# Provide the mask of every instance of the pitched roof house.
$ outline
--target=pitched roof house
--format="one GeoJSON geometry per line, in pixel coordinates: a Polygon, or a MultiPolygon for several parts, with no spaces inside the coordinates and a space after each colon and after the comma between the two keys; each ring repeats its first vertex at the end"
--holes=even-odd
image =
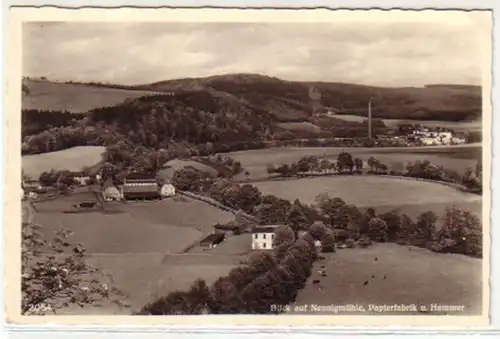
{"type": "Polygon", "coordinates": [[[160,189],[157,181],[154,176],[146,173],[131,173],[124,178],[123,182],[123,186],[121,187],[122,193],[123,198],[128,199],[157,199],[161,197],[160,193],[160,189]]]}
{"type": "Polygon", "coordinates": [[[252,250],[268,249],[272,249],[274,245],[275,231],[281,225],[259,225],[252,228],[252,250]]]}

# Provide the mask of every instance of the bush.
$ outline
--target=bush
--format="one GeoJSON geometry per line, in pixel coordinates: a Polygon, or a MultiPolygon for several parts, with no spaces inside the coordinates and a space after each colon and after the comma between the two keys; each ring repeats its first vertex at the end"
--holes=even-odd
{"type": "Polygon", "coordinates": [[[198,314],[208,313],[208,308],[210,293],[205,281],[199,279],[194,282],[189,291],[186,292],[182,291],[175,291],[170,293],[165,297],[160,298],[153,302],[148,304],[141,309],[140,314],[155,315],[175,315],[198,314]]]}
{"type": "Polygon", "coordinates": [[[41,226],[29,224],[22,224],[21,287],[22,296],[21,303],[21,312],[25,315],[42,315],[46,312],[57,313],[60,309],[72,305],[77,305],[81,307],[94,304],[106,300],[121,306],[128,306],[123,301],[124,294],[114,286],[112,278],[99,271],[87,263],[86,249],[80,244],[72,243],[70,239],[71,232],[64,228],[56,232],[53,239],[46,240],[40,231],[41,226]]]}
{"type": "Polygon", "coordinates": [[[370,219],[368,223],[368,235],[373,241],[382,242],[386,242],[388,239],[388,225],[383,219],[376,217],[370,219]]]}
{"type": "Polygon", "coordinates": [[[396,242],[398,237],[398,232],[400,231],[401,223],[401,218],[399,212],[396,210],[392,210],[394,211],[387,212],[379,216],[381,219],[385,221],[388,227],[387,236],[389,242],[396,242]]]}
{"type": "Polygon", "coordinates": [[[441,227],[432,234],[432,241],[429,248],[437,252],[444,252],[464,254],[476,257],[482,257],[482,225],[479,218],[471,213],[454,208],[449,208],[446,212],[441,227]]]}
{"type": "Polygon", "coordinates": [[[275,230],[274,247],[275,247],[279,246],[285,243],[289,244],[294,242],[295,240],[295,234],[291,227],[283,225],[284,226],[280,226],[275,230]]]}
{"type": "Polygon", "coordinates": [[[435,232],[436,228],[437,217],[435,213],[431,211],[428,211],[418,216],[416,226],[413,233],[409,235],[411,240],[411,245],[419,247],[428,247],[428,243],[432,240],[433,233],[435,232]]]}

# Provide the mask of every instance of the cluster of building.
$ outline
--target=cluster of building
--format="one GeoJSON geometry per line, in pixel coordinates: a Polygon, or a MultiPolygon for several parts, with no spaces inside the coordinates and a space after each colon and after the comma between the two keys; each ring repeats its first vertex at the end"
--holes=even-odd
{"type": "Polygon", "coordinates": [[[102,186],[102,192],[104,200],[108,201],[119,200],[150,200],[161,199],[161,198],[174,196],[176,193],[175,187],[170,183],[166,183],[162,184],[157,180],[155,176],[145,173],[131,173],[123,179],[123,183],[117,185],[111,178],[105,181],[102,186]]]}
{"type": "Polygon", "coordinates": [[[462,144],[466,142],[465,138],[461,137],[457,135],[453,135],[453,133],[449,131],[431,131],[427,128],[421,128],[423,129],[414,130],[409,133],[406,137],[406,141],[418,143],[424,146],[443,145],[462,144]]]}
{"type": "MultiPolygon", "coordinates": [[[[250,230],[251,238],[251,250],[272,250],[275,246],[276,229],[283,226],[281,225],[256,225],[250,230]]],[[[220,230],[208,235],[199,242],[200,247],[210,249],[217,247],[221,243],[226,240],[227,233],[231,233],[230,228],[225,230],[220,230]]],[[[304,235],[309,231],[305,230],[299,230],[296,235],[298,239],[304,235]]],[[[316,240],[315,243],[316,247],[321,247],[321,242],[316,240]]]]}
{"type": "MultiPolygon", "coordinates": [[[[151,200],[160,199],[176,195],[176,189],[170,182],[160,183],[155,176],[145,173],[140,173],[134,172],[126,176],[122,181],[118,182],[110,178],[102,182],[99,175],[91,178],[89,175],[76,173],[72,179],[81,186],[92,186],[88,183],[92,182],[100,185],[100,189],[102,196],[105,201],[131,200],[151,200]]],[[[21,198],[37,199],[40,192],[48,190],[37,180],[24,180],[21,186],[21,198]]]]}

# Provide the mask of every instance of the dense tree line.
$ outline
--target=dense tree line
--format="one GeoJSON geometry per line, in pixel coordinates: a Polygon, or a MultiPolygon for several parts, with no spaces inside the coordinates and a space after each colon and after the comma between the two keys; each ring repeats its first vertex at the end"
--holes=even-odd
{"type": "Polygon", "coordinates": [[[308,234],[299,239],[291,238],[287,241],[282,243],[273,250],[252,252],[245,264],[230,271],[228,275],[220,278],[209,288],[204,281],[197,280],[188,291],[175,291],[144,306],[139,313],[147,315],[197,314],[209,313],[216,314],[265,314],[278,313],[282,310],[273,308],[272,305],[285,305],[294,301],[299,290],[304,287],[306,281],[311,272],[313,264],[317,257],[317,252],[312,234],[308,234]]]}
{"type": "MultiPolygon", "coordinates": [[[[473,193],[482,194],[482,163],[479,159],[475,168],[468,168],[462,175],[456,171],[442,167],[444,166],[433,164],[427,160],[410,161],[404,166],[398,163],[394,164],[390,167],[372,156],[368,159],[366,163],[369,167],[367,173],[379,175],[391,175],[425,179],[452,183],[461,185],[469,191],[473,193]]],[[[295,163],[276,166],[270,164],[267,168],[267,173],[271,176],[276,174],[281,177],[291,177],[310,174],[360,174],[364,172],[364,163],[362,159],[358,158],[353,158],[348,152],[343,152],[338,155],[336,160],[331,160],[315,156],[305,156],[295,163]]]]}
{"type": "Polygon", "coordinates": [[[53,127],[61,127],[74,125],[79,120],[83,118],[85,114],[78,114],[67,112],[43,110],[32,110],[22,109],[22,136],[23,138],[30,135],[35,135],[53,127]]]}
{"type": "MultiPolygon", "coordinates": [[[[415,222],[405,215],[396,210],[377,215],[374,209],[370,208],[363,211],[337,197],[330,197],[326,194],[322,194],[317,197],[314,205],[303,204],[298,200],[291,202],[281,198],[270,195],[264,195],[256,188],[250,184],[240,185],[225,179],[208,181],[205,185],[197,184],[192,186],[198,193],[205,194],[225,205],[241,210],[256,217],[263,224],[279,224],[288,225],[296,235],[299,230],[311,230],[311,226],[318,222],[322,224],[332,232],[335,241],[347,242],[356,241],[363,237],[367,237],[373,241],[380,242],[396,242],[400,241],[417,246],[431,248],[432,242],[439,227],[436,226],[437,218],[433,212],[422,213],[415,222]]],[[[477,232],[481,232],[481,223],[474,215],[460,211],[456,209],[451,209],[452,213],[461,215],[452,220],[465,222],[467,226],[450,222],[455,227],[465,227],[473,229],[470,241],[478,241],[477,232]]],[[[187,174],[198,170],[191,169],[183,170],[176,171],[174,177],[183,178],[187,181],[192,180],[197,183],[199,178],[190,179],[192,174],[187,174]]],[[[469,252],[459,252],[470,255],[481,256],[480,252],[469,252]]],[[[203,172],[198,171],[200,178],[203,172]]],[[[448,232],[453,235],[458,233],[448,232]]]]}

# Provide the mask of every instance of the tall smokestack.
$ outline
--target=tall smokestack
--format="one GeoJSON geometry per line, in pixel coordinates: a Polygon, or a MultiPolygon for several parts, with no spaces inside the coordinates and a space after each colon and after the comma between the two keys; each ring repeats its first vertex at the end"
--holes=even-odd
{"type": "Polygon", "coordinates": [[[372,139],[372,120],[371,103],[371,97],[368,104],[368,129],[369,139],[372,139]]]}

